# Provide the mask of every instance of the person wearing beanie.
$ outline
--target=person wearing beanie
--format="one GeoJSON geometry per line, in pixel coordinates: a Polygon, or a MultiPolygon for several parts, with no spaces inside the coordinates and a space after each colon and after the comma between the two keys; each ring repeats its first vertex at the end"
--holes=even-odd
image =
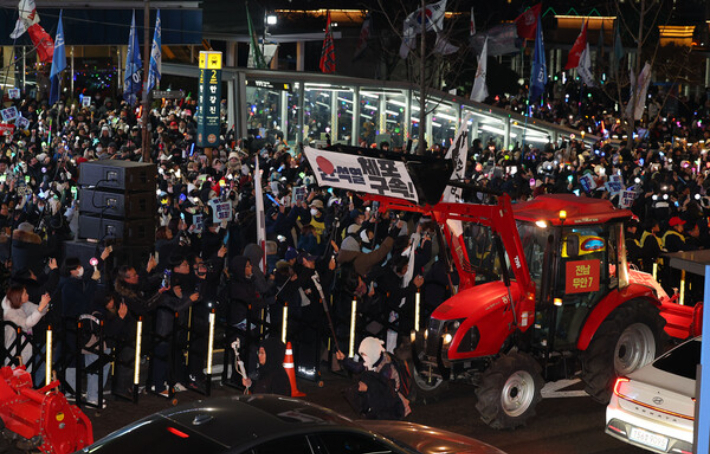
{"type": "Polygon", "coordinates": [[[393,248],[395,239],[399,234],[404,225],[403,221],[399,220],[382,243],[380,247],[368,253],[362,252],[362,238],[359,233],[355,233],[347,235],[340,245],[340,250],[337,257],[337,262],[339,265],[348,264],[352,264],[353,270],[357,275],[362,277],[367,276],[371,269],[376,265],[382,262],[393,248]]]}

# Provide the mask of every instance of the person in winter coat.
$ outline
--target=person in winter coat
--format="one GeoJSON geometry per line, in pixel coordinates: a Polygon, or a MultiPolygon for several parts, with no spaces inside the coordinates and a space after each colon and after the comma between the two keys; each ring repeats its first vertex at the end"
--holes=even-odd
{"type": "Polygon", "coordinates": [[[245,387],[250,388],[253,394],[276,394],[291,397],[291,387],[289,378],[283,366],[283,362],[285,354],[285,345],[277,338],[271,337],[262,341],[258,350],[258,366],[251,378],[247,377],[242,379],[242,383],[245,387]]]}
{"type": "MultiPolygon", "coordinates": [[[[4,321],[12,323],[22,330],[26,336],[31,337],[32,333],[32,329],[46,313],[51,299],[49,293],[45,293],[41,298],[39,305],[29,301],[29,296],[24,285],[18,284],[12,284],[2,302],[2,307],[4,315],[4,321]]],[[[5,326],[4,341],[5,347],[12,356],[20,356],[22,364],[29,365],[32,355],[32,346],[29,342],[18,352],[14,350],[14,344],[17,339],[17,332],[15,328],[9,324],[5,326]]],[[[25,342],[21,338],[20,343],[25,342]]],[[[6,360],[6,365],[10,362],[6,360]]]]}
{"type": "Polygon", "coordinates": [[[246,246],[244,250],[244,256],[251,262],[253,276],[252,281],[256,290],[269,304],[272,302],[275,291],[275,285],[273,280],[269,280],[265,274],[261,269],[260,265],[263,260],[263,251],[257,244],[251,243],[246,246]]]}
{"type": "MultiPolygon", "coordinates": [[[[229,264],[229,273],[230,277],[228,291],[229,300],[228,305],[227,321],[231,328],[231,332],[228,338],[229,346],[238,338],[242,340],[243,356],[246,365],[251,366],[255,364],[256,345],[248,346],[248,330],[252,330],[256,326],[253,322],[258,319],[261,311],[265,306],[265,302],[254,286],[254,267],[246,256],[235,256],[229,264]]],[[[229,354],[231,358],[230,363],[234,365],[233,354],[230,348],[229,354]]],[[[237,372],[234,368],[232,378],[237,376],[237,372]]]]}
{"type": "Polygon", "coordinates": [[[40,236],[35,233],[33,225],[27,222],[23,222],[12,232],[12,254],[13,268],[18,270],[24,268],[31,269],[37,276],[42,272],[44,265],[44,259],[49,255],[49,250],[42,240],[40,236]]]}
{"type": "Polygon", "coordinates": [[[182,350],[179,346],[176,351],[171,351],[173,336],[179,336],[174,345],[178,346],[183,344],[181,337],[185,337],[183,331],[177,333],[173,330],[175,323],[174,317],[177,313],[177,325],[183,327],[187,326],[187,309],[201,297],[198,292],[188,293],[182,289],[182,278],[177,274],[172,274],[170,287],[164,287],[160,289],[161,295],[155,315],[155,335],[157,340],[152,357],[153,367],[151,382],[151,390],[164,397],[169,397],[169,392],[166,386],[168,379],[172,377],[171,383],[179,383],[186,380],[187,371],[182,359],[182,350]]]}
{"type": "Polygon", "coordinates": [[[358,353],[361,358],[361,362],[357,362],[345,357],[344,352],[336,351],[336,358],[341,361],[344,368],[354,374],[360,374],[357,386],[352,387],[346,391],[346,398],[357,413],[366,419],[402,419],[411,413],[409,402],[400,391],[400,377],[391,357],[387,353],[384,348],[383,341],[374,337],[365,337],[358,348],[358,353]]]}
{"type": "Polygon", "coordinates": [[[400,229],[404,226],[404,222],[400,220],[396,224],[395,228],[391,230],[380,246],[380,247],[369,253],[364,253],[361,249],[362,239],[358,233],[354,233],[347,236],[341,244],[337,258],[337,263],[341,265],[351,263],[358,276],[367,276],[372,268],[383,261],[392,249],[394,245],[394,241],[399,234],[400,229]]]}

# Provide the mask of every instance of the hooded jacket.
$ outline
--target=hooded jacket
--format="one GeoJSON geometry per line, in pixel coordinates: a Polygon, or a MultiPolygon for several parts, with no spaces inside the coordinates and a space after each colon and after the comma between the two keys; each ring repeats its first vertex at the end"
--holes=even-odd
{"type": "Polygon", "coordinates": [[[229,296],[230,302],[229,311],[229,323],[233,325],[239,323],[245,319],[250,304],[254,313],[260,311],[264,305],[263,300],[257,291],[253,281],[254,277],[253,271],[255,268],[252,264],[252,275],[249,279],[245,275],[246,264],[251,261],[246,256],[236,256],[231,261],[229,265],[230,278],[229,283],[229,296]]]}
{"type": "Polygon", "coordinates": [[[25,268],[30,269],[37,275],[40,274],[44,267],[44,261],[49,251],[45,244],[41,240],[40,236],[32,232],[27,232],[17,229],[12,232],[12,257],[14,269],[21,269],[25,268]]]}
{"type": "Polygon", "coordinates": [[[252,392],[255,394],[262,394],[266,393],[287,396],[291,396],[291,387],[289,378],[283,365],[285,354],[285,345],[277,338],[271,337],[264,340],[259,346],[265,349],[266,357],[265,365],[259,365],[256,372],[256,376],[252,381],[252,392]]]}

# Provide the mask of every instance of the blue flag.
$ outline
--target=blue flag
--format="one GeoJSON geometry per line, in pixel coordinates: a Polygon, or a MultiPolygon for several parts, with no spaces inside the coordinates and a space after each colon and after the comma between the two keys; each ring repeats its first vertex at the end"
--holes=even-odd
{"type": "Polygon", "coordinates": [[[547,72],[541,21],[538,15],[537,22],[537,27],[533,61],[530,80],[529,98],[529,102],[531,105],[541,100],[547,81],[547,72]]]}
{"type": "Polygon", "coordinates": [[[161,78],[161,64],[162,60],[161,41],[161,28],[160,9],[157,12],[155,29],[151,51],[149,72],[147,90],[149,91],[153,89],[161,78]]]}
{"type": "Polygon", "coordinates": [[[142,62],[140,55],[140,49],[135,27],[135,12],[134,10],[129,37],[128,49],[125,66],[124,77],[124,87],[123,98],[131,105],[135,104],[136,100],[136,94],[142,89],[142,78],[141,76],[142,62]]]}
{"type": "Polygon", "coordinates": [[[54,51],[50,75],[51,83],[51,87],[49,103],[52,105],[58,101],[59,97],[59,74],[67,67],[65,48],[65,42],[63,28],[62,15],[63,11],[60,10],[60,14],[56,36],[54,42],[54,51]]]}

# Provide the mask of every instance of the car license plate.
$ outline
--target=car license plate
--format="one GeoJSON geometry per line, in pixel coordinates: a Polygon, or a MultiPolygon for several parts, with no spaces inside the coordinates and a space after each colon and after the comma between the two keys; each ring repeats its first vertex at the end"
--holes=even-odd
{"type": "Polygon", "coordinates": [[[652,433],[642,429],[636,428],[632,428],[629,435],[629,439],[640,443],[650,447],[665,451],[667,448],[668,442],[668,438],[652,433]]]}

